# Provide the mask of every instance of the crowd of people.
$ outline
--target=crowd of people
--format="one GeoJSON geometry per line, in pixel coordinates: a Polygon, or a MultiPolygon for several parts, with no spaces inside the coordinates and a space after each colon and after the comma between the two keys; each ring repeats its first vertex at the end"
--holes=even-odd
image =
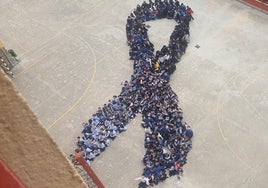
{"type": "Polygon", "coordinates": [[[2,57],[0,57],[0,66],[4,71],[4,72],[13,78],[15,77],[13,72],[12,71],[13,66],[9,63],[2,57]]]}
{"type": "Polygon", "coordinates": [[[88,162],[93,161],[95,157],[101,154],[110,144],[119,134],[127,129],[126,125],[140,112],[142,116],[142,126],[145,132],[144,146],[146,150],[142,160],[145,166],[140,183],[138,187],[144,187],[157,184],[161,181],[164,181],[167,177],[182,173],[182,167],[187,161],[187,154],[192,147],[191,140],[193,133],[189,126],[183,119],[183,110],[178,106],[179,101],[177,96],[172,90],[169,83],[171,74],[175,71],[177,63],[185,52],[190,39],[189,24],[192,19],[192,9],[177,0],[150,0],[137,6],[127,19],[126,29],[127,41],[130,48],[129,56],[134,62],[134,70],[130,80],[122,83],[122,88],[121,92],[118,96],[114,96],[108,103],[98,108],[97,112],[84,124],[83,135],[77,138],[77,145],[83,156],[88,162]],[[150,41],[147,32],[148,28],[144,22],[162,18],[175,19],[176,25],[170,37],[169,44],[164,46],[154,54],[154,46],[150,41]]]}

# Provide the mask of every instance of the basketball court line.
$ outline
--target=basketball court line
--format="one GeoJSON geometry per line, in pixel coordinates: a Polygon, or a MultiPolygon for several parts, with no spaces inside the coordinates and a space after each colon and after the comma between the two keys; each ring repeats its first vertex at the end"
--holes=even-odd
{"type": "Polygon", "coordinates": [[[218,129],[219,131],[223,141],[227,148],[228,148],[238,161],[242,163],[245,167],[251,171],[251,172],[256,173],[256,170],[243,160],[240,156],[230,145],[227,141],[227,140],[223,132],[222,126],[220,120],[220,113],[221,115],[220,108],[221,106],[220,101],[220,97],[224,89],[227,84],[232,82],[236,80],[242,73],[240,71],[240,73],[233,75],[229,80],[225,82],[221,88],[221,89],[218,94],[217,101],[216,111],[217,113],[217,119],[218,129]]]}
{"type": "Polygon", "coordinates": [[[79,36],[78,38],[85,43],[85,45],[89,51],[93,54],[94,61],[94,65],[93,74],[88,84],[88,85],[81,96],[77,99],[75,103],[66,110],[65,111],[62,115],[57,118],[54,122],[47,127],[47,130],[51,129],[53,127],[61,120],[73,110],[82,100],[86,95],[90,88],[94,80],[96,72],[96,67],[97,63],[96,56],[95,52],[91,45],[83,38],[79,36]]]}

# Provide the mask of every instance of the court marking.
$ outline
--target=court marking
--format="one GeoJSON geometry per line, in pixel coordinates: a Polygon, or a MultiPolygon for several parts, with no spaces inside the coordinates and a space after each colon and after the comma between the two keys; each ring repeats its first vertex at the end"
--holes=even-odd
{"type": "Polygon", "coordinates": [[[91,45],[83,38],[79,36],[76,38],[78,38],[85,43],[85,45],[89,51],[93,54],[94,60],[94,65],[93,74],[89,82],[87,87],[84,91],[82,95],[78,98],[74,104],[66,110],[65,111],[62,115],[57,118],[53,123],[49,125],[46,129],[49,130],[53,127],[67,115],[79,104],[86,95],[90,88],[94,80],[96,72],[96,67],[97,63],[96,56],[95,52],[91,45]]]}
{"type": "Polygon", "coordinates": [[[27,52],[29,50],[25,48],[19,41],[16,36],[14,31],[12,30],[11,29],[11,33],[15,42],[18,46],[20,48],[24,51],[23,53],[27,52]]]}
{"type": "Polygon", "coordinates": [[[39,60],[34,61],[34,63],[32,63],[25,68],[23,70],[16,74],[16,77],[18,77],[26,73],[31,70],[34,66],[38,64],[43,60],[50,54],[48,53],[45,54],[38,59],[39,60]]]}
{"type": "MultiPolygon", "coordinates": [[[[85,96],[90,88],[94,80],[95,75],[96,71],[96,63],[97,65],[96,55],[94,50],[90,44],[83,38],[79,36],[78,37],[74,37],[65,33],[61,33],[64,35],[70,38],[75,39],[79,39],[84,43],[86,48],[93,54],[94,61],[94,65],[93,74],[90,80],[88,85],[80,97],[75,101],[73,105],[64,111],[64,113],[58,117],[55,121],[46,128],[48,130],[54,126],[58,122],[62,119],[74,109],[81,101],[85,96]]],[[[17,77],[22,75],[26,73],[31,70],[34,66],[38,64],[50,54],[48,53],[44,54],[46,55],[41,56],[41,58],[37,61],[31,64],[26,68],[22,71],[17,74],[17,77]]],[[[60,48],[60,45],[59,46],[60,48]]]]}
{"type": "MultiPolygon", "coordinates": [[[[243,98],[248,104],[255,112],[259,117],[260,118],[264,121],[265,124],[268,124],[266,119],[265,118],[256,108],[248,99],[245,95],[244,92],[245,94],[245,92],[252,83],[249,82],[245,87],[241,89],[240,93],[239,93],[242,98],[243,96],[243,98]]],[[[267,77],[265,75],[261,74],[257,73],[259,74],[254,74],[255,78],[256,77],[267,79],[267,77]]],[[[253,82],[254,83],[256,80],[253,82]]]]}
{"type": "Polygon", "coordinates": [[[242,163],[245,167],[251,171],[251,172],[256,173],[255,169],[246,163],[240,156],[230,145],[227,141],[227,140],[223,132],[222,126],[220,122],[220,103],[220,97],[223,91],[223,90],[227,84],[233,82],[242,74],[244,74],[241,72],[238,74],[233,75],[230,79],[225,82],[221,88],[220,92],[218,93],[216,109],[217,119],[218,129],[222,138],[222,139],[224,143],[231,152],[235,157],[236,159],[242,163]]]}
{"type": "MultiPolygon", "coordinates": [[[[97,13],[92,11],[88,11],[83,13],[82,13],[70,20],[70,22],[68,22],[67,26],[62,28],[63,29],[60,29],[56,34],[50,35],[52,36],[47,38],[50,38],[38,47],[38,50],[42,50],[49,42],[53,40],[58,36],[64,33],[64,31],[70,28],[71,28],[71,26],[75,24],[81,19],[85,16],[89,14],[91,14],[95,15],[97,13]]],[[[25,56],[29,53],[35,50],[36,49],[31,49],[26,51],[20,55],[21,57],[25,56]]],[[[40,24],[42,24],[41,21],[40,24]]]]}
{"type": "MultiPolygon", "coordinates": [[[[87,11],[87,12],[82,13],[77,16],[69,21],[71,22],[68,22],[67,26],[63,28],[55,34],[54,34],[46,41],[42,44],[40,46],[38,49],[39,51],[46,47],[46,45],[57,37],[62,34],[64,34],[64,31],[71,27],[73,25],[77,22],[82,18],[88,14],[91,13],[96,14],[96,12],[91,12],[87,11]]],[[[22,56],[26,56],[29,53],[33,51],[34,51],[34,49],[30,50],[26,49],[18,40],[15,35],[14,31],[11,31],[14,39],[17,44],[20,48],[24,50],[23,54],[22,52],[20,56],[22,58],[24,57],[22,56]]],[[[37,64],[49,55],[50,54],[46,54],[43,56],[38,60],[31,64],[22,71],[15,75],[18,76],[19,76],[24,73],[28,72],[31,68],[37,64]]],[[[43,23],[37,20],[31,19],[34,21],[38,23],[43,24],[43,23]]]]}
{"type": "MultiPolygon", "coordinates": [[[[245,98],[244,99],[247,103],[255,112],[259,118],[261,118],[265,123],[266,125],[267,123],[267,121],[262,114],[260,114],[258,110],[256,108],[247,98],[244,93],[245,93],[245,92],[250,85],[253,85],[251,84],[257,81],[255,80],[252,82],[249,81],[243,88],[241,88],[239,93],[241,97],[245,98]]],[[[267,79],[267,76],[261,73],[257,73],[253,75],[256,77],[254,78],[260,78],[267,79]]],[[[237,78],[238,80],[239,75],[234,81],[233,79],[233,84],[238,90],[239,88],[236,83],[237,78]]],[[[241,76],[245,74],[249,75],[247,74],[254,71],[249,71],[240,75],[241,76]]],[[[250,77],[247,78],[250,79],[250,77]]]]}

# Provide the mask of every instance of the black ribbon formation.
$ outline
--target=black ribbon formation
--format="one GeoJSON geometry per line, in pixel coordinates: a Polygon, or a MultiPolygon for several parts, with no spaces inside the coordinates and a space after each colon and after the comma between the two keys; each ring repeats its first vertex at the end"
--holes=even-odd
{"type": "Polygon", "coordinates": [[[192,146],[191,141],[193,133],[189,126],[183,120],[183,114],[182,110],[178,105],[179,101],[177,95],[173,92],[169,83],[171,74],[176,70],[176,63],[180,61],[180,57],[184,54],[189,42],[189,24],[193,17],[191,8],[176,0],[150,0],[148,3],[144,1],[141,5],[137,5],[133,12],[128,16],[126,27],[127,42],[130,47],[129,55],[131,60],[134,60],[134,72],[131,77],[130,81],[125,81],[122,85],[122,92],[117,96],[113,96],[113,99],[108,101],[103,107],[99,107],[97,111],[84,125],[83,136],[78,138],[77,144],[85,159],[90,162],[110,145],[110,141],[116,138],[118,134],[126,130],[126,125],[140,112],[142,116],[142,122],[141,124],[145,131],[144,147],[147,148],[142,160],[145,166],[142,176],[146,178],[151,185],[157,184],[159,181],[163,181],[169,176],[182,173],[182,167],[187,161],[186,157],[192,146]],[[168,46],[165,45],[154,54],[154,46],[150,41],[147,34],[148,26],[144,22],[164,18],[176,20],[176,25],[171,35],[168,46]]]}

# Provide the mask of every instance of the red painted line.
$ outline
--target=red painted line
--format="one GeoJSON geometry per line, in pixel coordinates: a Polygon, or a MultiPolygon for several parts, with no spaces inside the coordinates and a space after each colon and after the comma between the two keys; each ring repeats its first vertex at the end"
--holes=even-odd
{"type": "Polygon", "coordinates": [[[257,0],[259,1],[255,0],[243,0],[244,2],[249,4],[262,10],[268,12],[268,0],[257,0]]]}
{"type": "Polygon", "coordinates": [[[0,188],[26,188],[26,187],[23,183],[15,174],[0,158],[0,188]]]}

